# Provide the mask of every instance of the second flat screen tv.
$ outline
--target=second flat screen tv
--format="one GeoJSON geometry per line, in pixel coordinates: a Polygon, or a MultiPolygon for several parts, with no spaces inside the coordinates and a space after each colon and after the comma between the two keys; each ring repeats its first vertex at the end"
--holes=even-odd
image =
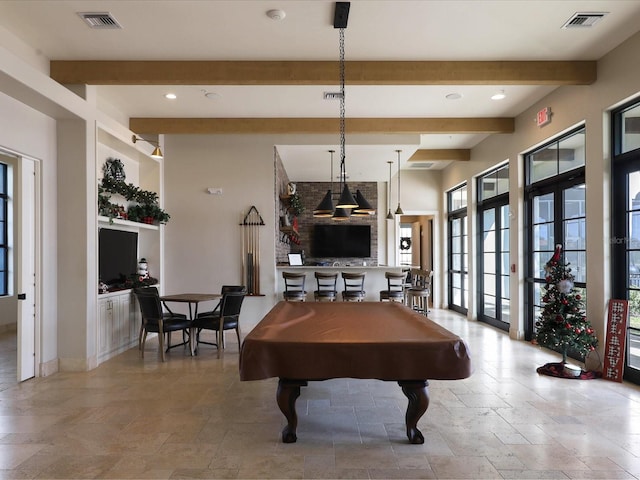
{"type": "Polygon", "coordinates": [[[318,258],[343,258],[347,257],[360,258],[371,257],[371,225],[315,225],[313,231],[311,250],[312,256],[318,258]]]}

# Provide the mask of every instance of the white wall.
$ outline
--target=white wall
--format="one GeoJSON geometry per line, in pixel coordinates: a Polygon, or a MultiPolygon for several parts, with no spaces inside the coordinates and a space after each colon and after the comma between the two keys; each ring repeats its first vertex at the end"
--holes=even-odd
{"type": "MultiPolygon", "coordinates": [[[[42,174],[41,226],[43,234],[42,249],[42,281],[40,286],[42,299],[41,312],[42,327],[40,334],[40,356],[41,364],[57,360],[57,229],[56,198],[57,194],[56,177],[56,121],[17,101],[12,98],[0,93],[0,149],[39,160],[42,174]]],[[[0,301],[15,303],[15,298],[7,298],[0,301]]],[[[15,321],[15,314],[7,314],[15,321]]],[[[15,306],[11,306],[11,312],[15,311],[15,306]]]]}
{"type": "Polygon", "coordinates": [[[247,297],[243,306],[243,327],[255,323],[275,304],[275,219],[276,209],[274,189],[275,182],[274,151],[275,138],[271,136],[221,135],[171,135],[165,137],[164,155],[165,173],[165,210],[172,216],[164,231],[165,265],[163,287],[164,293],[199,292],[219,292],[222,284],[242,284],[241,221],[251,206],[256,206],[266,225],[260,228],[260,286],[263,297],[247,297]],[[207,187],[222,187],[223,195],[207,194],[207,187]]]}

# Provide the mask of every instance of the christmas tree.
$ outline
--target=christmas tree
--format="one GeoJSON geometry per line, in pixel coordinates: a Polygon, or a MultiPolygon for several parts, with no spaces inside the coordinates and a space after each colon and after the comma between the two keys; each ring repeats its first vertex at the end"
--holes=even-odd
{"type": "Polygon", "coordinates": [[[536,340],[539,345],[561,351],[562,355],[562,364],[566,363],[569,348],[583,356],[594,349],[597,344],[597,338],[591,325],[586,319],[581,296],[574,289],[574,277],[571,273],[571,270],[562,258],[562,245],[556,245],[555,252],[545,266],[546,278],[546,286],[542,287],[542,296],[543,308],[540,318],[536,323],[536,340]]]}

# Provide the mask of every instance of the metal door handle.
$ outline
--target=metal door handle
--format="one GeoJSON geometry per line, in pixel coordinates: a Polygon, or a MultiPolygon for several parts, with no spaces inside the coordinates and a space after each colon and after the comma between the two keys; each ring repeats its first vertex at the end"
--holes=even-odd
{"type": "Polygon", "coordinates": [[[22,294],[18,294],[17,297],[18,300],[26,300],[26,294],[24,293],[20,293],[22,294]]]}

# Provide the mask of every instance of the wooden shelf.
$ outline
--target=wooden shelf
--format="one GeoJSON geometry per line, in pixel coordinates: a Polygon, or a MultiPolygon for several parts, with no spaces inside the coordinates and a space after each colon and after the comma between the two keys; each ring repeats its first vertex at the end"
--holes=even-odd
{"type": "Polygon", "coordinates": [[[284,233],[291,234],[299,235],[299,234],[298,230],[293,228],[294,227],[290,225],[288,226],[280,226],[280,231],[284,233]]]}
{"type": "Polygon", "coordinates": [[[116,225],[132,227],[146,229],[155,230],[159,230],[159,226],[138,222],[114,218],[115,219],[109,219],[109,217],[103,216],[98,216],[99,223],[111,225],[116,225]]]}

